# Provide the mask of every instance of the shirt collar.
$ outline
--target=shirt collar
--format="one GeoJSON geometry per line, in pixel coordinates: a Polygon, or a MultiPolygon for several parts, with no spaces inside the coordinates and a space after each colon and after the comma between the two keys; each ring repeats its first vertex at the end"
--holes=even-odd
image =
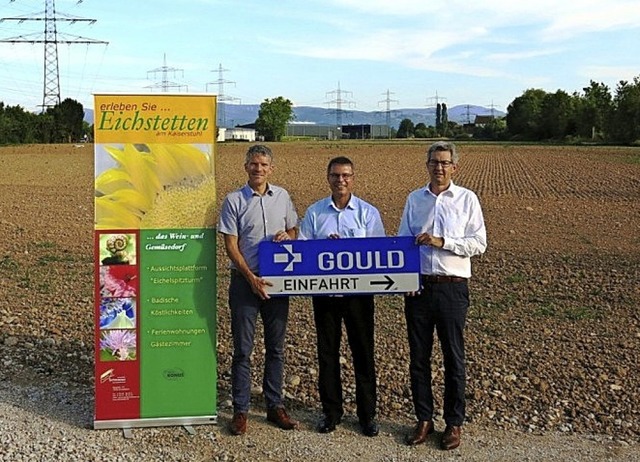
{"type": "MultiPolygon", "coordinates": [[[[456,196],[460,189],[461,188],[456,185],[455,185],[453,181],[451,181],[449,186],[446,190],[441,193],[449,196],[454,197],[456,196]]],[[[436,196],[431,192],[430,187],[430,181],[423,189],[425,193],[426,194],[430,194],[436,196]]]]}
{"type": "MultiPolygon", "coordinates": [[[[259,196],[259,194],[254,191],[248,184],[246,182],[242,189],[245,196],[251,197],[252,196],[259,196]]],[[[272,189],[270,184],[267,184],[267,188],[265,192],[265,195],[273,196],[274,193],[272,189]]]]}
{"type": "MultiPolygon", "coordinates": [[[[330,196],[326,199],[327,203],[327,207],[331,208],[334,210],[339,211],[342,209],[337,208],[334,203],[331,196],[330,196]]],[[[355,200],[355,196],[352,192],[350,199],[345,208],[346,209],[355,209],[354,200],[355,200]]]]}

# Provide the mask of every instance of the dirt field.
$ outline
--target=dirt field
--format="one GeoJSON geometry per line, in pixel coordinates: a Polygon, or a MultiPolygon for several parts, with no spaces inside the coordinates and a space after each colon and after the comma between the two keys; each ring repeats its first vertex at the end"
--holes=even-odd
{"type": "MultiPolygon", "coordinates": [[[[484,209],[489,245],[487,253],[473,261],[472,303],[467,330],[468,372],[468,417],[470,425],[541,435],[551,432],[596,435],[631,444],[640,442],[640,373],[640,179],[640,152],[639,148],[461,145],[462,160],[454,181],[477,192],[484,209]]],[[[39,380],[91,388],[93,370],[93,147],[55,146],[0,147],[0,371],[0,382],[31,383],[39,380]]],[[[425,184],[424,143],[316,143],[271,144],[277,157],[273,182],[289,189],[301,217],[308,205],[329,193],[324,175],[329,158],[343,154],[355,161],[357,194],[380,208],[388,235],[395,235],[407,193],[425,184]]],[[[376,334],[381,419],[411,425],[412,409],[408,383],[408,357],[401,298],[396,296],[377,297],[376,334]]],[[[287,355],[287,394],[292,410],[317,411],[315,340],[309,299],[293,298],[287,355]]],[[[219,248],[219,387],[222,412],[228,404],[230,352],[226,286],[228,282],[225,253],[219,248]]],[[[246,180],[242,165],[247,144],[219,144],[216,165],[219,199],[246,180]]],[[[354,399],[353,377],[347,361],[345,372],[348,400],[354,399]]],[[[256,385],[262,365],[260,354],[255,357],[256,385]]],[[[442,370],[435,367],[436,387],[441,386],[442,370]]],[[[80,419],[91,422],[91,414],[80,419]]]]}

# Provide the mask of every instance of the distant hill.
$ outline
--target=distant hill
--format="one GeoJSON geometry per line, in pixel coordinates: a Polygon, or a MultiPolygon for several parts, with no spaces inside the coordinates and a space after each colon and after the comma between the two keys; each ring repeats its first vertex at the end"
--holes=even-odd
{"type": "MultiPolygon", "coordinates": [[[[295,122],[313,123],[319,125],[335,125],[337,121],[336,109],[321,108],[305,106],[293,107],[295,122]]],[[[422,122],[429,126],[435,126],[436,110],[433,106],[432,108],[411,108],[395,109],[390,112],[390,124],[397,129],[402,119],[408,118],[415,124],[422,122]]],[[[258,116],[259,105],[238,105],[221,103],[224,107],[226,127],[254,123],[258,116]]],[[[342,110],[342,125],[357,124],[385,125],[386,121],[386,113],[382,111],[369,112],[352,110],[342,110]]],[[[448,120],[461,124],[474,121],[476,115],[492,115],[492,110],[486,107],[471,105],[459,105],[447,108],[448,120]]],[[[94,110],[86,108],[84,120],[89,123],[93,123],[94,110]]],[[[497,117],[502,117],[506,113],[494,109],[493,114],[497,117]]]]}

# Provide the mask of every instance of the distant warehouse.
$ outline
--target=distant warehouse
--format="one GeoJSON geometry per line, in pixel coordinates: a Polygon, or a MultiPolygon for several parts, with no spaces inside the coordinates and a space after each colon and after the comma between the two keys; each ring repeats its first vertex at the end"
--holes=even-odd
{"type": "Polygon", "coordinates": [[[335,125],[322,125],[311,123],[305,123],[296,122],[287,124],[286,133],[286,137],[297,137],[334,140],[337,139],[365,139],[388,138],[390,131],[389,127],[385,125],[372,125],[368,124],[352,125],[343,125],[339,127],[335,125]]]}

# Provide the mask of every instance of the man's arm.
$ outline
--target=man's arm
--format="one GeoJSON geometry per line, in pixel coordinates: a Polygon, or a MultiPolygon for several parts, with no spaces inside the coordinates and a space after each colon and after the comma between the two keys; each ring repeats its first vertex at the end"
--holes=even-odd
{"type": "Polygon", "coordinates": [[[380,212],[378,209],[372,206],[371,209],[371,216],[369,221],[367,224],[367,237],[385,237],[386,235],[380,212]]]}
{"type": "Polygon", "coordinates": [[[479,201],[476,196],[472,196],[472,200],[469,208],[469,214],[467,223],[465,227],[464,236],[459,238],[451,238],[444,236],[442,249],[450,251],[457,255],[465,257],[472,257],[484,253],[487,247],[486,229],[482,211],[479,201]]]}
{"type": "Polygon", "coordinates": [[[251,270],[239,249],[237,236],[223,233],[226,252],[236,269],[242,274],[249,283],[253,292],[262,299],[268,299],[270,297],[266,291],[266,286],[271,285],[270,283],[255,275],[251,270]]]}

